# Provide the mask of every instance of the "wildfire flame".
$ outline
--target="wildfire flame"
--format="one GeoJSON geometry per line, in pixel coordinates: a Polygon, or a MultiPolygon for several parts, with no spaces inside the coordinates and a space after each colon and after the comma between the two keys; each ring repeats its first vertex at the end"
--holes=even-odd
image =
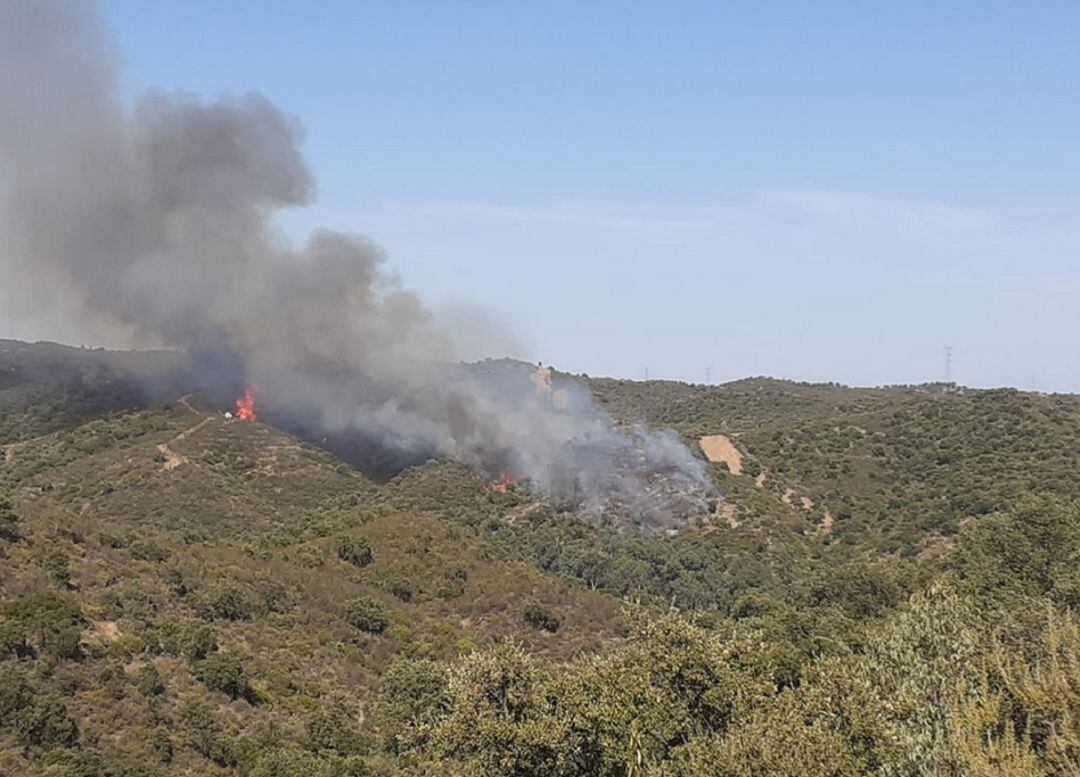
{"type": "Polygon", "coordinates": [[[570,396],[566,389],[552,390],[552,368],[542,363],[538,363],[537,369],[529,376],[537,394],[547,398],[556,409],[564,410],[569,406],[570,396]]]}
{"type": "Polygon", "coordinates": [[[256,409],[255,396],[255,392],[253,387],[248,387],[243,395],[236,400],[236,416],[242,420],[247,421],[257,421],[258,417],[256,409]]]}
{"type": "Polygon", "coordinates": [[[492,485],[492,490],[501,493],[506,493],[511,485],[513,485],[517,482],[513,475],[509,469],[503,469],[498,478],[492,485]]]}

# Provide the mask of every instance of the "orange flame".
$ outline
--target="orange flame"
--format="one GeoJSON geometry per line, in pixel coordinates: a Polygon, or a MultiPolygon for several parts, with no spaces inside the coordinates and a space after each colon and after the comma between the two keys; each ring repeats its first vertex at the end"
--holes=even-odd
{"type": "Polygon", "coordinates": [[[517,482],[513,475],[509,469],[504,469],[500,474],[499,479],[492,484],[492,490],[501,493],[507,493],[509,487],[517,482]]]}
{"type": "Polygon", "coordinates": [[[245,391],[244,395],[236,400],[237,417],[245,421],[257,421],[258,417],[256,409],[255,396],[255,392],[253,387],[248,387],[245,391]]]}

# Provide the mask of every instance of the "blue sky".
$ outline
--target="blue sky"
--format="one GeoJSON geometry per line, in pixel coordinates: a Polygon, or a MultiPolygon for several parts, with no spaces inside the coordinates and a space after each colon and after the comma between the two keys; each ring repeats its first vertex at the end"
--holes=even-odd
{"type": "Polygon", "coordinates": [[[214,94],[258,89],[303,121],[320,195],[314,207],[283,215],[283,226],[297,238],[319,225],[368,233],[388,250],[392,268],[439,309],[480,302],[519,333],[519,354],[591,374],[704,380],[707,367],[714,382],[756,374],[872,385],[941,379],[946,343],[955,347],[953,376],[966,384],[1080,391],[1080,46],[1080,4],[1068,2],[532,2],[256,2],[104,0],[105,17],[124,60],[124,91],[132,97],[150,86],[214,94]]]}

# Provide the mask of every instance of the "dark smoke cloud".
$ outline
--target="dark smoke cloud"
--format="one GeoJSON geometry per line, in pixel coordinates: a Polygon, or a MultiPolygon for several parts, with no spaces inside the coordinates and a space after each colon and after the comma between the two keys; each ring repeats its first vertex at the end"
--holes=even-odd
{"type": "Polygon", "coordinates": [[[312,433],[341,433],[409,461],[444,455],[482,470],[507,465],[545,494],[590,503],[612,496],[634,501],[649,488],[630,466],[668,472],[698,488],[708,488],[702,466],[673,437],[615,430],[581,387],[568,389],[561,406],[518,376],[504,380],[456,365],[457,344],[413,292],[401,288],[383,268],[384,253],[364,236],[317,230],[304,245],[294,246],[279,233],[273,216],[281,209],[309,204],[315,184],[300,152],[302,126],[256,92],[207,102],[194,94],[150,92],[128,107],[117,96],[117,63],[93,3],[64,0],[1,0],[0,5],[0,267],[3,303],[31,299],[48,316],[61,307],[82,332],[110,332],[187,351],[207,378],[238,379],[256,385],[276,416],[312,433]]]}

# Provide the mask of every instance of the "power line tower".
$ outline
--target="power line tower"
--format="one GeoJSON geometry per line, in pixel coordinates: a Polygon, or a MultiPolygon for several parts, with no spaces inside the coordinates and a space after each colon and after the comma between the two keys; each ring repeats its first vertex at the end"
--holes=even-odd
{"type": "Polygon", "coordinates": [[[945,347],[945,365],[944,382],[947,384],[952,382],[953,346],[947,345],[945,347]]]}
{"type": "Polygon", "coordinates": [[[711,367],[706,367],[705,372],[705,385],[711,385],[711,367]]]}

